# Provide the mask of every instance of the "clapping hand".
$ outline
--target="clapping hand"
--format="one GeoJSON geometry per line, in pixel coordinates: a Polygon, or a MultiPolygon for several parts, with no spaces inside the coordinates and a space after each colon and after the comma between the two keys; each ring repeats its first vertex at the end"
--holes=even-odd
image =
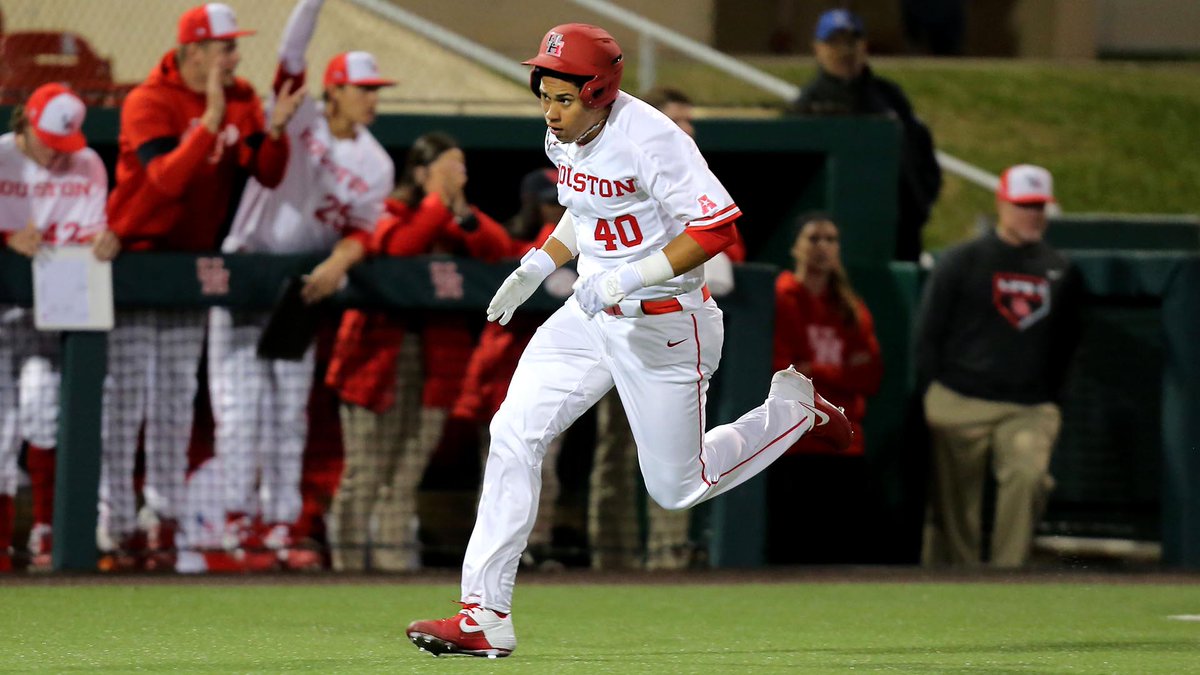
{"type": "Polygon", "coordinates": [[[293,81],[290,79],[284,82],[276,97],[271,113],[269,128],[269,134],[272,139],[278,139],[297,110],[307,95],[307,85],[302,85],[293,91],[293,81]]]}

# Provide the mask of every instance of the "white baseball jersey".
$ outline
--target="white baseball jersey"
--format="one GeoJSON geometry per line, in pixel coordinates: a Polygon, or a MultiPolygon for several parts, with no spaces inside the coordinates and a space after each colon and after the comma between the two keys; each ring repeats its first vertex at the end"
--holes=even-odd
{"type": "MultiPolygon", "coordinates": [[[[585,145],[560,142],[548,129],[545,140],[546,154],[558,169],[558,200],[572,215],[579,247],[578,273],[584,277],[630,263],[660,250],[688,227],[712,227],[737,218],[741,212],[708,166],[691,137],[657,109],[621,91],[599,136],[585,145]]],[[[662,283],[630,294],[631,299],[663,298],[698,289],[705,282],[702,266],[662,283]]]]}
{"type": "Polygon", "coordinates": [[[275,188],[266,188],[253,178],[248,181],[231,229],[222,246],[223,252],[258,252],[291,253],[329,251],[338,240],[354,229],[372,233],[383,208],[383,201],[393,187],[394,165],[387,153],[366,128],[359,127],[353,139],[337,139],[330,132],[321,104],[309,98],[302,103],[287,127],[291,148],[284,180],[275,188]]]}
{"type": "Polygon", "coordinates": [[[15,133],[0,135],[0,231],[19,231],[32,222],[43,232],[43,240],[49,244],[84,243],[108,227],[105,208],[108,185],[105,167],[95,151],[86,147],[71,155],[65,168],[53,171],[41,166],[28,157],[17,147],[15,133]]]}

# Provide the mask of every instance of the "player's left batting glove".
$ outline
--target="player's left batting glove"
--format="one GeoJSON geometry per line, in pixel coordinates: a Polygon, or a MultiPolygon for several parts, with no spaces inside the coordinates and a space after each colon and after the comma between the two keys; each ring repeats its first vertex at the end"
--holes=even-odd
{"type": "Polygon", "coordinates": [[[486,312],[488,321],[498,321],[501,326],[508,324],[517,308],[529,298],[547,276],[556,269],[555,262],[541,249],[534,249],[522,258],[522,264],[506,278],[490,302],[486,312]]]}
{"type": "Polygon", "coordinates": [[[593,275],[577,280],[574,286],[576,301],[587,316],[591,317],[607,308],[617,304],[630,293],[645,286],[639,271],[628,263],[613,270],[593,275]]]}

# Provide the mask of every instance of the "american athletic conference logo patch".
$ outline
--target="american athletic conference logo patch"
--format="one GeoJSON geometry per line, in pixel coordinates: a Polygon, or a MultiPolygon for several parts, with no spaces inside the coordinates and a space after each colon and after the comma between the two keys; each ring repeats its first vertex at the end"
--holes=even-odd
{"type": "Polygon", "coordinates": [[[558,57],[562,57],[562,52],[564,45],[564,38],[562,34],[556,33],[550,33],[548,37],[545,52],[550,55],[558,57]]]}
{"type": "Polygon", "coordinates": [[[1018,330],[1025,330],[1049,315],[1051,305],[1050,282],[1044,278],[1028,275],[1009,273],[994,273],[993,278],[993,303],[1001,315],[1018,330]]]}

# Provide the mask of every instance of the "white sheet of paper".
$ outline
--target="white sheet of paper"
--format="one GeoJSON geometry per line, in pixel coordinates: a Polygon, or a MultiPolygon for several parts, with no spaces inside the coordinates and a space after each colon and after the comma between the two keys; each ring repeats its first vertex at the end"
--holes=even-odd
{"type": "Polygon", "coordinates": [[[112,330],[114,314],[111,263],[96,260],[90,246],[58,246],[44,248],[33,260],[33,286],[35,327],[40,330],[112,330]]]}

